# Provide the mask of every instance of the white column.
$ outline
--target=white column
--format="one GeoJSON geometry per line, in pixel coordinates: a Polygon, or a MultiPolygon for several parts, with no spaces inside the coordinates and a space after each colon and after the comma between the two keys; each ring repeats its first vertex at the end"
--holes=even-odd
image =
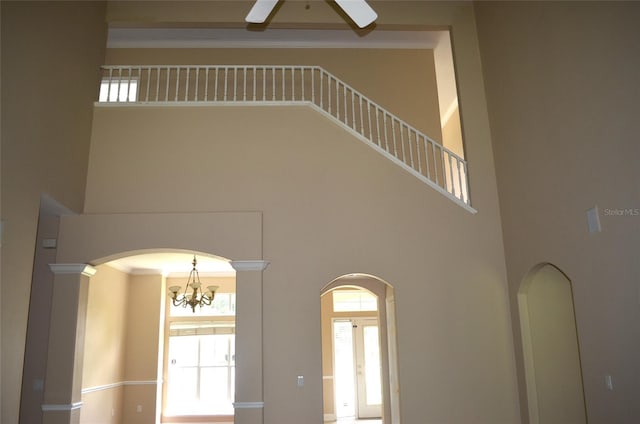
{"type": "Polygon", "coordinates": [[[261,260],[254,261],[232,261],[231,265],[236,271],[236,366],[235,389],[235,411],[234,424],[263,424],[263,372],[262,365],[263,361],[262,318],[262,273],[269,263],[261,260]]]}
{"type": "Polygon", "coordinates": [[[82,372],[88,287],[90,277],[95,274],[96,269],[86,264],[53,264],[49,266],[54,274],[47,358],[47,368],[44,387],[44,399],[42,407],[44,424],[74,424],[79,423],[80,409],[82,405],[81,396],[82,372]]]}

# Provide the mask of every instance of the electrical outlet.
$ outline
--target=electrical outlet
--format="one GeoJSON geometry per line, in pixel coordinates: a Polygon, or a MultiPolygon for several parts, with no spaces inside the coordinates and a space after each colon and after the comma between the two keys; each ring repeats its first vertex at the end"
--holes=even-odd
{"type": "Polygon", "coordinates": [[[142,405],[137,405],[136,411],[137,413],[141,413],[142,411],[142,405]]]}

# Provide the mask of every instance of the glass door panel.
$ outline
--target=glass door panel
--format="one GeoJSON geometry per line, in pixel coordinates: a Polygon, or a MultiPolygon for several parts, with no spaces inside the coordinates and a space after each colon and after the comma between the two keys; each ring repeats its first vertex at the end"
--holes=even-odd
{"type": "Polygon", "coordinates": [[[377,319],[354,319],[356,356],[357,382],[357,418],[377,418],[382,416],[382,396],[379,333],[377,319]]]}

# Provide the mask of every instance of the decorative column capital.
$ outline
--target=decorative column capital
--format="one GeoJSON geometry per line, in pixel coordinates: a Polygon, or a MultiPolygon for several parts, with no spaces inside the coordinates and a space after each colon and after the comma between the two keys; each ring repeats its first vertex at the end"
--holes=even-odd
{"type": "Polygon", "coordinates": [[[270,263],[269,261],[261,260],[240,260],[238,261],[231,261],[230,264],[234,269],[234,270],[238,272],[245,271],[264,271],[270,263]]]}
{"type": "Polygon", "coordinates": [[[93,266],[86,264],[49,264],[51,271],[55,274],[73,274],[82,275],[90,277],[94,275],[98,271],[93,266]]]}

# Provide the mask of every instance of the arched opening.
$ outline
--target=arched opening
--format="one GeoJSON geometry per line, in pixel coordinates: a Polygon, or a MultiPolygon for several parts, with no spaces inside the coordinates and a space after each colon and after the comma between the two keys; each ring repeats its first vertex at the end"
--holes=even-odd
{"type": "Polygon", "coordinates": [[[585,406],[583,384],[571,281],[562,271],[550,264],[540,264],[532,269],[523,281],[518,294],[518,301],[520,317],[530,424],[557,423],[578,424],[587,422],[585,406]]]}
{"type": "MultiPolygon", "coordinates": [[[[236,362],[234,385],[233,421],[262,423],[263,417],[262,346],[262,272],[269,263],[262,259],[261,214],[252,212],[208,213],[85,215],[64,216],[61,222],[54,260],[48,263],[52,291],[48,324],[48,347],[42,351],[41,358],[46,367],[42,396],[43,421],[78,422],[81,414],[88,414],[90,406],[83,402],[83,396],[93,391],[83,390],[83,363],[85,355],[86,321],[90,285],[95,282],[98,270],[103,264],[129,256],[151,252],[189,252],[189,263],[194,252],[203,259],[222,252],[235,271],[237,299],[239,311],[235,336],[236,362]]],[[[121,289],[109,285],[99,297],[134,305],[133,309],[142,313],[123,317],[136,330],[126,337],[127,352],[150,348],[160,351],[165,329],[158,318],[167,309],[166,275],[140,276],[140,284],[126,285],[121,289]],[[157,310],[147,313],[141,312],[150,304],[157,310]]],[[[114,388],[140,392],[137,399],[130,402],[137,394],[120,398],[122,413],[134,415],[126,422],[160,422],[162,379],[162,361],[140,361],[133,364],[116,367],[123,380],[115,381],[100,377],[100,382],[89,387],[97,391],[114,388]]],[[[116,413],[110,403],[98,403],[97,418],[88,422],[107,422],[113,420],[116,413]]],[[[97,343],[90,348],[109,350],[118,347],[108,343],[97,343]]],[[[113,321],[106,319],[98,331],[113,331],[113,321]]],[[[111,368],[105,362],[94,366],[92,370],[98,374],[111,368]]],[[[227,352],[227,361],[234,355],[227,352]]]]}
{"type": "Polygon", "coordinates": [[[398,387],[394,289],[391,285],[373,276],[362,274],[349,274],[336,279],[322,289],[321,296],[322,357],[324,422],[351,423],[365,420],[369,423],[399,423],[399,391],[398,387]]]}
{"type": "Polygon", "coordinates": [[[90,282],[87,303],[83,369],[81,422],[95,422],[106,416],[116,417],[125,422],[233,421],[235,362],[235,272],[228,260],[199,252],[154,250],[118,258],[96,266],[97,271],[90,282]],[[166,288],[173,285],[184,286],[190,275],[194,254],[197,258],[197,269],[203,288],[209,285],[219,286],[210,305],[195,306],[195,311],[187,305],[173,305],[166,288]]]}

